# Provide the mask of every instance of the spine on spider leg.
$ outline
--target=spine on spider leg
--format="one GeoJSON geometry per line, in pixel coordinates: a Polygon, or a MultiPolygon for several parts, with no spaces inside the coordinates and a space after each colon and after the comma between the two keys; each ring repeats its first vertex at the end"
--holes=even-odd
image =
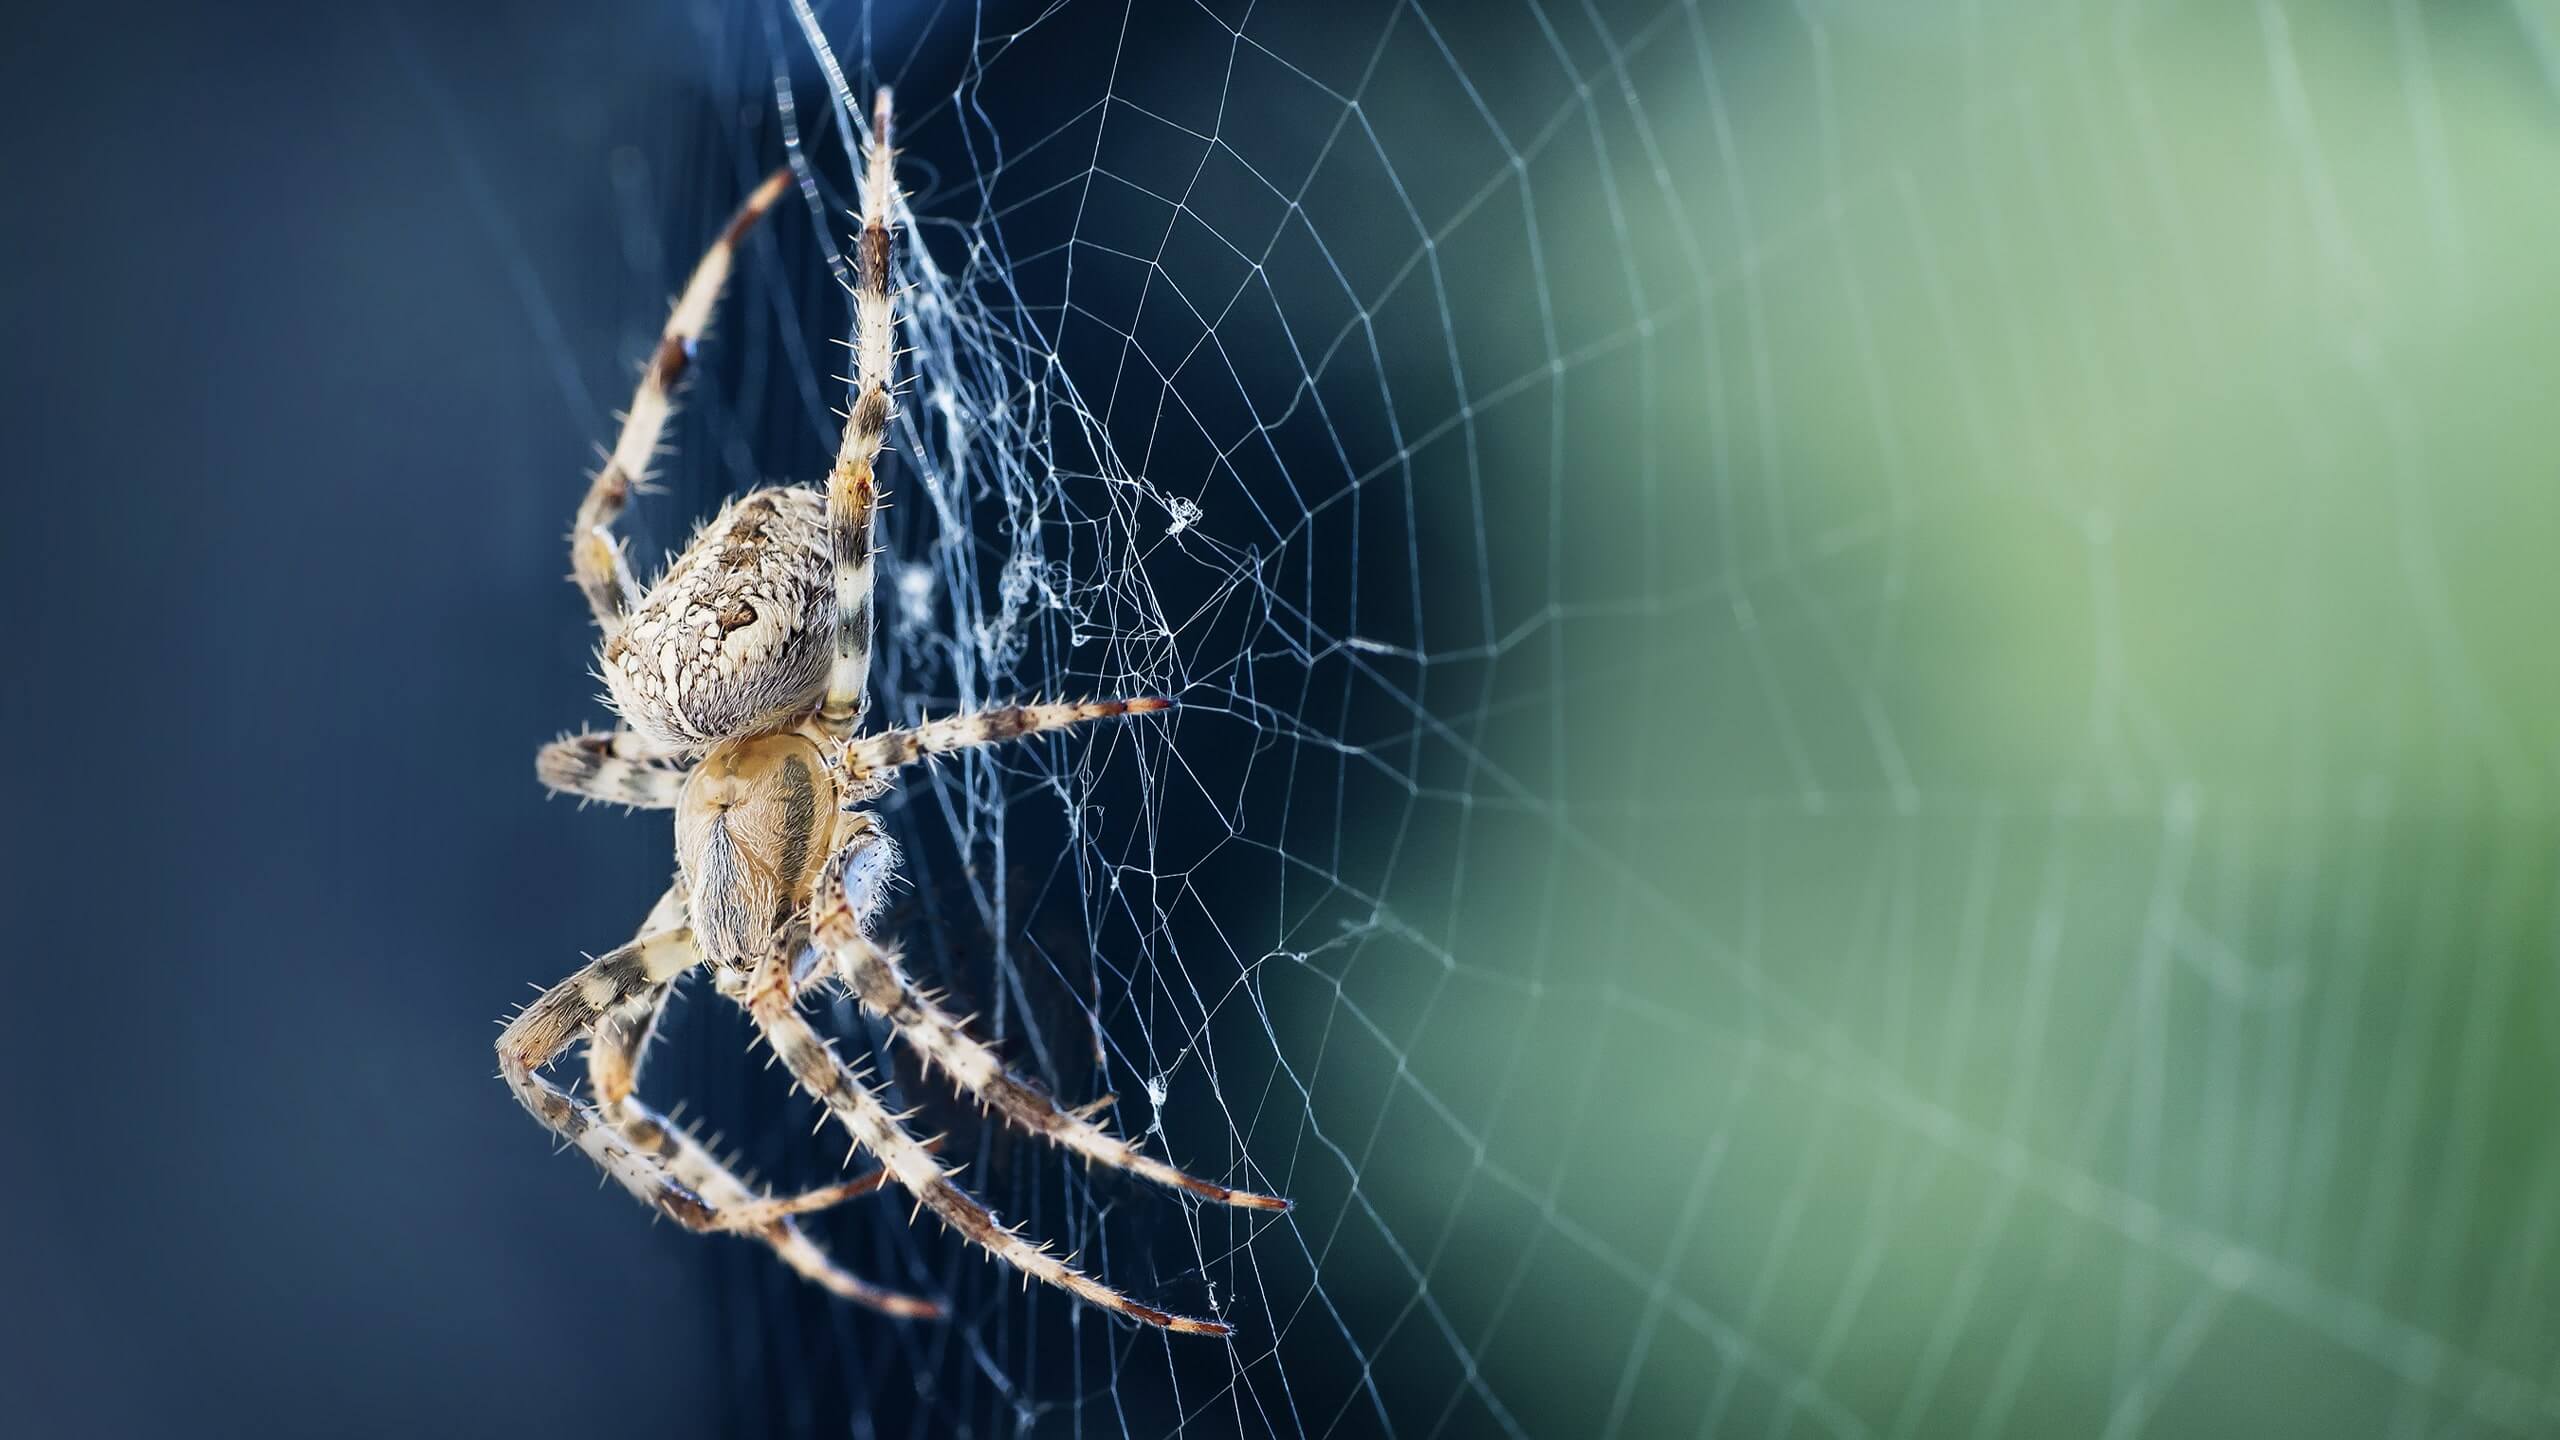
{"type": "Polygon", "coordinates": [[[889,285],[892,255],[891,221],[896,209],[890,123],[890,92],[884,88],[877,94],[863,195],[863,225],[857,246],[855,291],[855,395],[829,485],[829,515],[835,600],[835,645],[828,689],[820,710],[820,722],[832,735],[850,734],[864,707],[872,629],[872,539],[877,490],[875,468],[889,422],[895,322],[889,285]]]}

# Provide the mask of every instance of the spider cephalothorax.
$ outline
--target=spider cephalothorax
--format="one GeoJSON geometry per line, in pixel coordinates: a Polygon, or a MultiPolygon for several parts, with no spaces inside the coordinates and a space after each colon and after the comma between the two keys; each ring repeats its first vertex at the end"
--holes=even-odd
{"type": "Polygon", "coordinates": [[[846,1273],[800,1230],[796,1217],[893,1182],[996,1258],[1098,1304],[1164,1329],[1224,1335],[1224,1322],[1180,1316],[1131,1300],[1000,1224],[797,1012],[803,986],[825,974],[840,980],[932,1068],[1012,1123],[1085,1157],[1224,1204],[1275,1211],[1287,1201],[1202,1180],[1139,1151],[1095,1122],[1097,1106],[1068,1110],[1022,1079],[909,979],[895,950],[868,937],[894,851],[864,804],[881,796],[893,771],[928,756],[1167,706],[1152,699],[1002,707],[859,737],[869,659],[874,468],[891,418],[890,228],[896,203],[884,90],[874,113],[856,269],[857,392],[827,489],[766,488],[727,505],[645,591],[636,582],[611,531],[669,415],[669,399],[725,281],[739,236],[782,195],[789,171],[768,177],[706,254],[674,309],[613,454],[591,485],[572,537],[573,569],[604,634],[598,660],[622,727],[565,738],[540,752],[537,773],[556,791],[674,812],[679,877],[633,939],[547,991],[508,1023],[497,1045],[502,1074],[529,1110],[640,1198],[690,1228],[754,1236],[811,1281],[894,1314],[937,1315],[934,1303],[882,1289],[846,1273]],[[640,1059],[675,982],[706,963],[720,992],[741,1003],[781,1062],[881,1164],[870,1176],[793,1197],[765,1196],[634,1093],[640,1059]],[[584,1038],[592,1095],[581,1097],[542,1073],[565,1047],[584,1038]]]}
{"type": "Polygon", "coordinates": [[[806,915],[819,870],[829,853],[836,790],[816,745],[797,733],[717,744],[695,767],[677,801],[675,830],[677,857],[698,947],[715,968],[742,969],[786,942],[794,918],[806,915]]]}

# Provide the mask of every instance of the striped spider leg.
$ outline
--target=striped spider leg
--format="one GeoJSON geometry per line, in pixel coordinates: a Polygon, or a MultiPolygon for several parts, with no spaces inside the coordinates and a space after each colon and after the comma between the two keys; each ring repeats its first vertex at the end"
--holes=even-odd
{"type": "Polygon", "coordinates": [[[738,998],[799,1085],[826,1106],[862,1148],[878,1157],[890,1177],[963,1237],[1024,1274],[1059,1287],[1091,1303],[1152,1326],[1179,1333],[1228,1336],[1234,1327],[1222,1321],[1178,1315],[1138,1301],[1076,1269],[1047,1245],[1028,1240],[955,1184],[931,1147],[916,1138],[869,1087],[863,1074],[848,1068],[799,1013],[787,965],[776,956],[768,960],[738,998]]]}
{"type": "Polygon", "coordinates": [[[863,222],[857,246],[853,300],[856,321],[854,397],[827,488],[831,580],[834,602],[831,663],[816,722],[825,735],[838,739],[851,735],[867,704],[867,680],[874,619],[872,609],[873,527],[877,496],[876,466],[890,423],[896,323],[889,283],[893,251],[890,225],[898,201],[891,143],[891,95],[885,87],[877,93],[862,196],[863,222]]]}
{"type": "Polygon", "coordinates": [[[617,441],[591,482],[576,515],[571,538],[573,577],[586,598],[599,627],[609,636],[616,633],[641,596],[613,527],[634,492],[645,483],[647,470],[673,411],[673,392],[686,373],[732,268],[739,240],[781,197],[791,173],[786,166],[765,177],[702,256],[666,320],[659,343],[644,368],[617,441]]]}
{"type": "Polygon", "coordinates": [[[693,1230],[747,1234],[829,1291],[899,1315],[939,1314],[930,1302],[885,1291],[844,1273],[802,1233],[796,1217],[894,1182],[991,1255],[1090,1302],[1169,1331],[1224,1335],[1225,1323],[1177,1315],[1128,1298],[1000,1223],[904,1125],[798,1014],[797,999],[821,968],[841,976],[922,1058],[1011,1123],[1093,1160],[1226,1205],[1284,1211],[1286,1200],[1214,1184],[1148,1156],[1092,1122],[1099,1105],[1064,1111],[910,982],[893,950],[865,934],[892,851],[864,804],[883,794],[894,771],[933,756],[1167,706],[1161,699],[1008,706],[861,737],[874,623],[871,588],[878,462],[893,415],[892,225],[899,210],[884,90],[868,138],[854,281],[855,395],[826,487],[767,486],[724,505],[645,590],[635,583],[612,531],[667,423],[672,388],[688,366],[746,229],[780,197],[787,171],[760,184],[709,249],[672,310],[620,437],[582,502],[572,538],[573,572],[603,634],[596,661],[620,725],[564,737],[540,750],[536,771],[552,790],[633,807],[672,809],[680,880],[634,940],[556,985],[513,1019],[498,1040],[501,1073],[528,1111],[640,1198],[693,1230]],[[635,1094],[640,1062],[674,983],[700,963],[746,1011],[788,1071],[882,1162],[873,1174],[790,1198],[762,1195],[635,1094]],[[564,1048],[584,1037],[592,1097],[581,1099],[542,1073],[564,1048]]]}
{"type": "MultiPolygon", "coordinates": [[[[600,629],[609,637],[618,633],[640,593],[613,527],[645,479],[674,409],[673,394],[685,375],[734,266],[737,244],[782,195],[792,173],[786,166],[769,174],[751,193],[701,257],[662,328],[661,337],[642,373],[616,442],[591,480],[574,520],[570,541],[573,575],[600,629]]],[[[543,747],[537,756],[537,774],[549,789],[636,808],[671,808],[683,781],[678,749],[625,728],[568,736],[543,747]]]]}
{"type": "MultiPolygon", "coordinates": [[[[821,880],[812,921],[812,936],[864,1007],[884,1019],[929,1068],[941,1070],[959,1089],[1022,1130],[1096,1162],[1230,1206],[1286,1212],[1290,1202],[1279,1197],[1229,1188],[1194,1176],[1153,1157],[1094,1123],[1093,1117],[1109,1100],[1063,1109],[1040,1084],[1012,1074],[992,1049],[966,1031],[967,1017],[953,1017],[910,981],[894,948],[871,940],[864,931],[883,874],[894,861],[894,848],[867,813],[846,816],[851,832],[821,880]]],[[[1142,713],[1161,705],[1161,701],[1044,708],[1077,713],[1042,729],[1112,713],[1142,713]]],[[[1022,707],[1008,707],[942,726],[1004,719],[1007,726],[1022,707]]],[[[879,738],[896,742],[919,734],[910,730],[879,738]]],[[[995,726],[979,731],[994,739],[995,726]]]]}
{"type": "Polygon", "coordinates": [[[679,890],[670,890],[652,911],[639,936],[550,988],[516,1015],[496,1044],[502,1075],[527,1110],[562,1139],[583,1151],[627,1190],[691,1231],[737,1233],[761,1240],[798,1273],[845,1298],[897,1315],[932,1317],[942,1313],[938,1304],[870,1284],[842,1270],[801,1231],[794,1217],[877,1189],[884,1172],[780,1200],[751,1189],[697,1139],[640,1100],[635,1093],[639,1064],[676,980],[700,963],[679,890]],[[593,1102],[573,1095],[541,1072],[570,1042],[586,1038],[593,1102]]]}
{"type": "MultiPolygon", "coordinates": [[[[1162,709],[1163,701],[1107,702],[1077,706],[1009,707],[864,739],[848,739],[865,708],[872,621],[871,530],[877,492],[875,466],[889,423],[895,321],[888,286],[895,184],[891,163],[889,94],[876,98],[856,271],[856,392],[829,485],[830,557],[835,600],[835,642],[828,686],[809,738],[836,741],[830,760],[848,804],[842,838],[815,885],[812,935],[869,1005],[890,1019],[906,1042],[1019,1124],[1099,1160],[1230,1203],[1284,1209],[1286,1202],[1211,1185],[1142,1155],[1082,1117],[1068,1114],[1010,1074],[954,1020],[911,990],[890,953],[868,944],[852,914],[845,883],[868,856],[872,889],[890,854],[874,819],[849,806],[877,793],[875,776],[928,755],[1108,716],[1162,709]]],[[[796,1011],[796,984],[778,961],[769,960],[741,1000],[801,1086],[820,1099],[897,1182],[973,1243],[1026,1273],[1141,1322],[1184,1333],[1227,1334],[1231,1327],[1144,1305],[1087,1276],[995,1220],[842,1062],[796,1011]]]]}
{"type": "Polygon", "coordinates": [[[629,729],[590,731],[566,736],[541,748],[536,757],[537,778],[551,791],[638,809],[673,809],[688,772],[675,753],[653,744],[629,729]]]}

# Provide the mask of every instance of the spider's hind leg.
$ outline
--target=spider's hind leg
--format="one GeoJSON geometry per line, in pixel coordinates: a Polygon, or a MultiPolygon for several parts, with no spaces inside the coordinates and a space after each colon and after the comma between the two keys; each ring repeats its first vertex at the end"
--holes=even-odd
{"type": "Polygon", "coordinates": [[[591,482],[577,513],[571,537],[573,575],[602,630],[609,636],[621,629],[624,615],[638,599],[638,588],[612,528],[643,479],[673,411],[673,392],[687,370],[730,272],[740,238],[782,195],[792,172],[780,168],[755,189],[705,252],[670,313],[659,344],[645,367],[615,445],[591,482]]]}
{"type": "Polygon", "coordinates": [[[833,656],[817,722],[826,735],[840,738],[851,733],[863,714],[874,625],[872,561],[878,490],[876,467],[892,417],[896,319],[890,283],[897,194],[891,140],[891,95],[885,88],[876,93],[862,192],[862,228],[857,242],[853,295],[856,316],[854,394],[828,484],[831,577],[834,591],[833,656]]]}

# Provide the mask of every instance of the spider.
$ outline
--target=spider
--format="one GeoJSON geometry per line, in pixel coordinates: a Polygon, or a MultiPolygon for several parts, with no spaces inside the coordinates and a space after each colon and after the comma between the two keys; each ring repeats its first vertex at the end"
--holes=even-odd
{"type": "Polygon", "coordinates": [[[960,1090],[1022,1129],[1092,1160],[1228,1205],[1279,1212],[1289,1201],[1211,1183],[1147,1155],[1093,1122],[1108,1100],[1069,1110],[1004,1063],[909,977],[895,948],[867,934],[896,856],[877,818],[864,808],[886,794],[893,772],[926,757],[1169,706],[1162,698],[1005,706],[867,735],[856,734],[867,703],[876,464],[892,413],[891,220],[897,209],[887,89],[873,107],[854,280],[856,391],[827,488],[768,487],[732,501],[699,530],[653,586],[638,587],[613,530],[670,415],[670,400],[724,287],[740,238],[784,193],[788,168],[765,178],[709,247],[674,306],[613,450],[584,497],[571,539],[573,572],[603,635],[597,658],[619,726],[565,737],[539,751],[537,774],[554,792],[673,812],[678,876],[632,939],[550,988],[507,1023],[496,1045],[502,1077],[535,1118],[645,1202],[689,1229],[758,1239],[798,1274],[838,1295],[897,1316],[938,1317],[940,1305],[855,1278],[813,1242],[797,1218],[893,1183],[993,1257],[1090,1302],[1168,1331],[1224,1336],[1227,1323],[1174,1314],[1131,1299],[1009,1227],[955,1183],[933,1140],[919,1139],[799,1013],[798,1000],[813,982],[832,975],[960,1090]],[[704,964],[792,1075],[880,1163],[868,1176],[788,1197],[762,1193],[634,1092],[643,1053],[676,981],[704,964]],[[572,1041],[584,1039],[591,1094],[581,1096],[543,1073],[572,1041]]]}

